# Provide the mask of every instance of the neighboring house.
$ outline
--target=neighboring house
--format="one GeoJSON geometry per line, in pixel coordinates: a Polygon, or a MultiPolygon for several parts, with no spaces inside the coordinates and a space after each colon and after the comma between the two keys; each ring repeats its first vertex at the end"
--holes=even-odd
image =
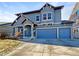
{"type": "Polygon", "coordinates": [[[6,33],[10,36],[12,36],[12,33],[13,29],[11,25],[13,23],[1,23],[0,26],[0,33],[6,33]]]}
{"type": "Polygon", "coordinates": [[[16,32],[21,32],[20,38],[26,40],[27,40],[27,38],[43,39],[54,39],[52,40],[57,39],[71,39],[72,37],[72,23],[74,22],[70,21],[62,21],[61,18],[61,10],[63,7],[64,6],[59,6],[55,7],[47,3],[41,8],[41,9],[28,12],[21,13],[15,14],[17,15],[17,19],[12,23],[13,29],[13,35],[14,37],[16,32]]]}
{"type": "Polygon", "coordinates": [[[69,20],[72,21],[76,22],[73,24],[73,33],[74,33],[73,37],[75,38],[79,38],[79,2],[77,2],[74,7],[71,15],[69,20]]]}

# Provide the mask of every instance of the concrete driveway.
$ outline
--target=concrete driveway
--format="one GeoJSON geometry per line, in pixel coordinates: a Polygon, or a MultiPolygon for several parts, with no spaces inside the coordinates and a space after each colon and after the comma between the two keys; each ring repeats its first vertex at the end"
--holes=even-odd
{"type": "Polygon", "coordinates": [[[71,56],[79,56],[79,48],[77,47],[70,47],[62,46],[50,45],[44,44],[32,43],[24,42],[26,43],[22,46],[18,48],[14,51],[7,55],[12,56],[56,56],[65,55],[68,56],[66,55],[71,56]]]}

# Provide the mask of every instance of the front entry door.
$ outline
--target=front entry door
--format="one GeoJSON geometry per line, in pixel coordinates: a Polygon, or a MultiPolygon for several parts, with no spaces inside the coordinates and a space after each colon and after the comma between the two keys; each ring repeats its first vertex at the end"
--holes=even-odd
{"type": "Polygon", "coordinates": [[[26,25],[25,28],[25,32],[24,30],[25,36],[26,37],[31,37],[31,26],[30,25],[26,25]]]}

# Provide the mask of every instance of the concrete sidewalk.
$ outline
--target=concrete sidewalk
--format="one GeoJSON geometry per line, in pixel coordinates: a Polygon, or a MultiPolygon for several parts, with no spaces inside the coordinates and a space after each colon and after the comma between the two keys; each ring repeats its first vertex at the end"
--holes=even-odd
{"type": "Polygon", "coordinates": [[[10,56],[53,56],[66,55],[75,56],[79,56],[79,48],[75,47],[67,47],[63,46],[49,45],[44,44],[30,43],[26,42],[22,47],[18,48],[14,51],[7,55],[10,56]]]}

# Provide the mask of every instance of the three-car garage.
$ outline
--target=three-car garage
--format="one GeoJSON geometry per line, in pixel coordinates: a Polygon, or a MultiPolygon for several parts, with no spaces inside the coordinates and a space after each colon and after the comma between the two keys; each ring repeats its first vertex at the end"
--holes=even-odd
{"type": "Polygon", "coordinates": [[[59,28],[37,28],[36,33],[36,38],[39,39],[70,39],[71,37],[71,28],[65,27],[67,28],[61,28],[63,27],[59,28]]]}

